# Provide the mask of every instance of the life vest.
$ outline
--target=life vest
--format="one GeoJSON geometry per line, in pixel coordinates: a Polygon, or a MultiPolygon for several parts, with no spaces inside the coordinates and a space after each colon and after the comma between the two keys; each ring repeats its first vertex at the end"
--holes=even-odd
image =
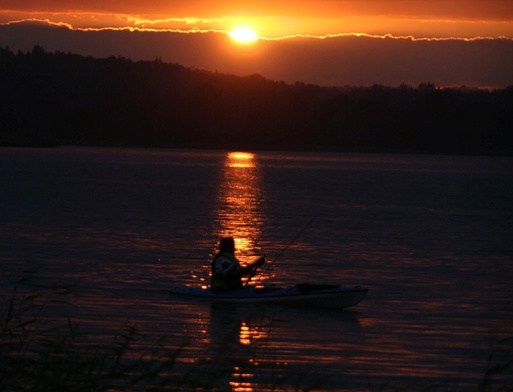
{"type": "Polygon", "coordinates": [[[220,253],[215,256],[212,263],[211,280],[211,286],[214,292],[218,292],[238,289],[242,288],[241,275],[241,268],[239,263],[233,254],[227,252],[223,253],[220,253]]]}

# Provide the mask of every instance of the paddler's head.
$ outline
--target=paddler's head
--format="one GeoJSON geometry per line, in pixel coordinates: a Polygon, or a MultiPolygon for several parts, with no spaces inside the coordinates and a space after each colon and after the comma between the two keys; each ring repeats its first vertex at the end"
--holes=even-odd
{"type": "Polygon", "coordinates": [[[219,251],[222,253],[232,253],[232,255],[235,251],[235,243],[233,238],[231,237],[224,237],[226,238],[222,238],[219,242],[219,251]]]}

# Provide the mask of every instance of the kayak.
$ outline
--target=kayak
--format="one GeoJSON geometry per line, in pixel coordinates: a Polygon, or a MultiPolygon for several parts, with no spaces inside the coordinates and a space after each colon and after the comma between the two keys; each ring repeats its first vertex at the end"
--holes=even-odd
{"type": "Polygon", "coordinates": [[[367,295],[368,289],[360,286],[348,286],[317,284],[311,284],[305,283],[286,288],[266,287],[260,288],[248,287],[238,290],[220,293],[215,293],[209,288],[190,287],[174,288],[169,291],[171,295],[186,298],[214,302],[237,303],[247,304],[251,303],[260,304],[269,304],[290,305],[310,307],[333,308],[344,308],[354,306],[361,302],[367,295]]]}

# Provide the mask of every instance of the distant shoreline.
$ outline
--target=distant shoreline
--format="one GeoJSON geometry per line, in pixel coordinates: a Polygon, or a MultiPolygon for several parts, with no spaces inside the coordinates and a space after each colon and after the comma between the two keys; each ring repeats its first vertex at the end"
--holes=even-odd
{"type": "Polygon", "coordinates": [[[288,152],[311,153],[353,154],[370,155],[380,154],[387,155],[419,155],[434,156],[438,155],[443,156],[476,156],[499,157],[512,157],[513,153],[509,152],[503,153],[498,152],[486,153],[457,153],[414,150],[336,150],[332,149],[327,146],[288,146],[238,146],[212,145],[208,146],[202,145],[182,145],[161,147],[157,146],[120,146],[98,145],[80,145],[36,144],[16,144],[4,145],[0,144],[0,149],[47,149],[72,148],[128,149],[155,150],[189,150],[212,151],[240,151],[263,152],[288,152]]]}
{"type": "Polygon", "coordinates": [[[204,71],[159,61],[138,61],[114,57],[99,59],[61,52],[49,53],[37,45],[30,53],[16,53],[0,48],[0,131],[0,147],[56,147],[60,145],[159,148],[243,149],[267,150],[470,155],[513,155],[513,86],[499,90],[484,90],[468,88],[440,88],[431,83],[423,83],[418,86],[322,87],[298,82],[292,85],[266,79],[260,75],[241,77],[204,71]]]}

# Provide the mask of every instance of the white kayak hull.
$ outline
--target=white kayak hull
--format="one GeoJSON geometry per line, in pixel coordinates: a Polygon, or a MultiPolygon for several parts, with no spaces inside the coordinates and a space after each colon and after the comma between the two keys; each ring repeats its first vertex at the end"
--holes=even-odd
{"type": "Polygon", "coordinates": [[[185,298],[216,302],[249,304],[250,303],[278,304],[311,307],[334,308],[344,308],[354,306],[361,302],[367,296],[368,289],[358,286],[350,286],[346,287],[342,286],[320,285],[298,285],[287,288],[259,288],[249,287],[233,291],[221,293],[213,293],[210,288],[205,289],[189,287],[175,288],[171,289],[170,293],[175,296],[179,296],[185,298]]]}

